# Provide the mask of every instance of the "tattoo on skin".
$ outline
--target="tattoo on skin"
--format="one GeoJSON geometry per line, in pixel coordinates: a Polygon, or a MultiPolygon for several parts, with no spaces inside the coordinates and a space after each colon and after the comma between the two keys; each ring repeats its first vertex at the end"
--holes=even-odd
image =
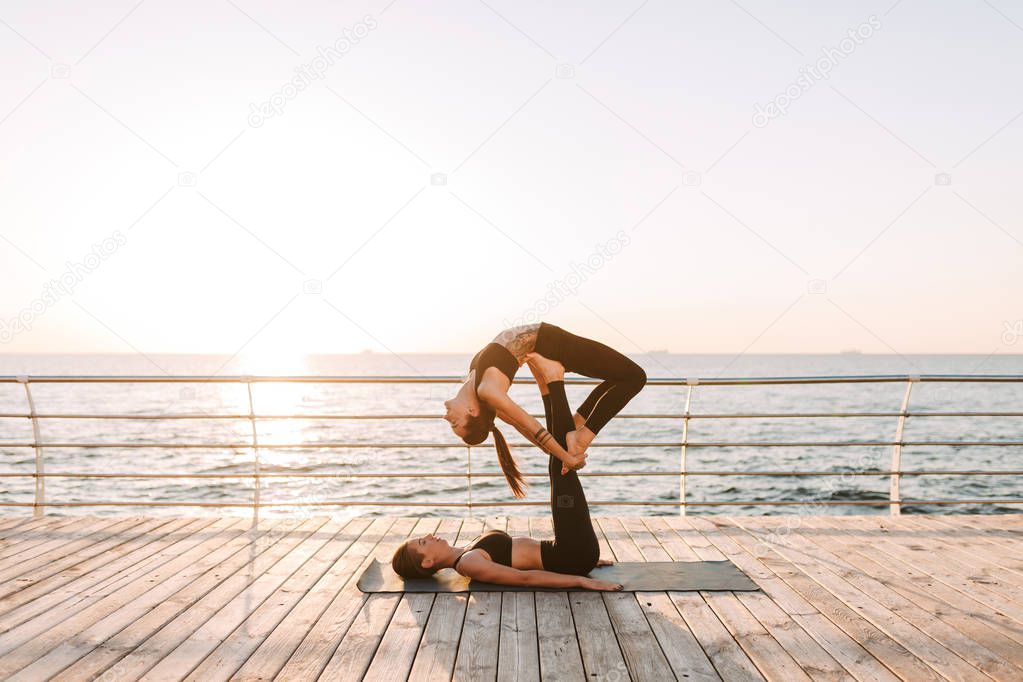
{"type": "Polygon", "coordinates": [[[539,329],[539,323],[510,327],[502,332],[492,341],[506,347],[515,357],[520,364],[524,361],[526,355],[534,351],[537,333],[539,329]]]}

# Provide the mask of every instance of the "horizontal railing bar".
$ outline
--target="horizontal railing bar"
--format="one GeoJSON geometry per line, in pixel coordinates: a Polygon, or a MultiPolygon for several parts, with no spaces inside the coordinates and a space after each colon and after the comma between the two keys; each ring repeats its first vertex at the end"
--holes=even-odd
{"type": "MultiPolygon", "coordinates": [[[[950,470],[858,471],[846,472],[824,471],[746,471],[714,470],[688,471],[589,472],[581,471],[577,474],[582,477],[635,477],[658,476],[743,476],[814,477],[837,476],[888,476],[896,473],[903,475],[1023,475],[1023,470],[950,470]]],[[[189,473],[179,474],[147,473],[51,472],[40,474],[29,472],[0,472],[0,478],[45,478],[49,477],[84,478],[184,479],[232,479],[257,478],[255,472],[223,473],[189,473]]],[[[341,478],[469,478],[465,472],[408,473],[385,472],[361,473],[316,473],[266,472],[261,471],[258,478],[306,478],[316,479],[341,478]]],[[[473,472],[470,478],[503,478],[504,474],[500,472],[473,472]]],[[[524,473],[523,477],[548,478],[548,473],[524,473]]]]}
{"type": "MultiPolygon", "coordinates": [[[[439,420],[443,415],[409,414],[351,415],[327,414],[269,414],[265,415],[189,413],[165,414],[96,414],[55,413],[33,415],[38,419],[91,419],[130,420],[205,420],[209,419],[236,420],[248,420],[253,417],[258,420],[389,420],[408,419],[439,420]]],[[[745,413],[689,414],[688,418],[695,419],[801,418],[892,418],[902,416],[900,411],[889,412],[773,413],[745,413]]],[[[1023,412],[905,412],[906,417],[1023,417],[1023,412]]],[[[686,414],[618,414],[615,419],[684,419],[686,414]]],[[[32,418],[28,413],[0,413],[0,418],[32,418]]],[[[543,418],[543,414],[531,414],[536,418],[543,418]]]]}
{"type": "MultiPolygon", "coordinates": [[[[821,441],[756,441],[744,442],[722,441],[704,442],[591,443],[590,448],[628,448],[679,447],[684,444],[688,447],[823,447],[890,446],[898,444],[905,446],[1023,446],[1023,441],[821,441]]],[[[145,443],[41,442],[37,443],[19,442],[0,442],[0,448],[25,448],[29,447],[64,448],[115,448],[134,449],[157,448],[252,449],[252,443],[145,443]]],[[[319,443],[259,443],[259,449],[307,449],[378,448],[382,449],[461,448],[467,447],[464,443],[356,443],[323,442],[319,443]]],[[[511,441],[508,445],[528,447],[529,443],[511,441]]],[[[487,447],[483,444],[475,447],[487,447]]]]}
{"type": "MultiPolygon", "coordinates": [[[[350,501],[300,502],[262,502],[258,504],[251,502],[157,502],[123,501],[57,502],[47,502],[46,507],[75,507],[120,506],[240,508],[358,506],[375,507],[490,507],[549,506],[550,500],[536,501],[474,502],[470,505],[466,502],[416,502],[412,501],[390,502],[350,501]]],[[[865,500],[755,501],[687,502],[687,506],[784,506],[807,505],[861,505],[886,506],[890,504],[890,499],[869,501],[865,500]]],[[[901,499],[901,505],[1006,504],[1023,504],[1023,499],[914,500],[901,499]]],[[[679,502],[651,501],[588,501],[589,506],[664,506],[677,507],[679,502]]],[[[0,507],[32,507],[34,503],[0,502],[0,507]]]]}
{"type": "MultiPolygon", "coordinates": [[[[464,376],[380,376],[242,375],[205,376],[197,375],[27,375],[0,375],[0,383],[236,383],[240,382],[263,383],[464,383],[464,376]]],[[[827,376],[753,377],[674,378],[648,378],[647,386],[712,385],[816,384],[849,383],[904,382],[910,380],[925,382],[1023,382],[1023,375],[990,375],[923,374],[919,375],[861,375],[827,376]]],[[[599,384],[601,380],[586,378],[565,378],[565,384],[599,384]]],[[[533,384],[533,379],[514,379],[516,384],[533,384]]]]}

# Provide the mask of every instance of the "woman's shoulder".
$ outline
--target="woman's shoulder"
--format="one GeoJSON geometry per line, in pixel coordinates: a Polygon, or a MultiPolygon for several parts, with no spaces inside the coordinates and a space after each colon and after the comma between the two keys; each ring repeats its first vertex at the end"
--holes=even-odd
{"type": "Polygon", "coordinates": [[[456,561],[453,567],[457,572],[463,575],[467,575],[471,572],[474,565],[478,566],[480,561],[492,562],[493,560],[490,555],[485,549],[477,547],[470,547],[461,554],[456,561]]]}

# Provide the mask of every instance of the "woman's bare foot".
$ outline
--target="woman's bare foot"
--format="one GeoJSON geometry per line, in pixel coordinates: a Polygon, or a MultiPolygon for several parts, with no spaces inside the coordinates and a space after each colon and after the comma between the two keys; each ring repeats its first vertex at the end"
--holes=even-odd
{"type": "Polygon", "coordinates": [[[565,369],[562,363],[545,357],[534,352],[526,354],[526,360],[532,370],[541,375],[546,383],[557,381],[563,381],[565,369]]]}
{"type": "Polygon", "coordinates": [[[585,452],[595,437],[594,433],[584,426],[566,434],[566,442],[568,446],[567,451],[572,454],[580,454],[585,452]]]}

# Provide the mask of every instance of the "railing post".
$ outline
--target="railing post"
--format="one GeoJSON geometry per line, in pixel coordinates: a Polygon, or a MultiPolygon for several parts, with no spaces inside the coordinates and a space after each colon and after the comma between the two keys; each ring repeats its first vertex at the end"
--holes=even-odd
{"type": "Polygon", "coordinates": [[[27,376],[19,376],[18,381],[24,388],[29,409],[29,416],[31,420],[33,432],[33,444],[35,452],[35,483],[33,516],[41,516],[45,510],[45,486],[43,454],[40,434],[39,423],[27,376]]]}
{"type": "Polygon", "coordinates": [[[699,383],[699,378],[687,378],[687,392],[683,420],[683,435],[680,455],[679,508],[680,516],[685,516],[687,511],[686,498],[687,493],[686,488],[687,454],[688,432],[690,417],[691,403],[694,389],[699,383]]]}
{"type": "Polygon", "coordinates": [[[901,479],[901,461],[902,439],[913,384],[921,379],[918,375],[910,375],[907,384],[899,414],[892,453],[891,463],[890,498],[890,515],[896,516],[901,514],[901,493],[900,489],[901,479]]]}
{"type": "Polygon", "coordinates": [[[251,386],[251,377],[242,377],[241,380],[245,382],[247,390],[249,413],[249,418],[252,436],[254,485],[253,496],[253,518],[258,521],[259,516],[261,485],[261,480],[260,461],[258,439],[253,398],[251,386]]]}
{"type": "Polygon", "coordinates": [[[472,480],[471,457],[471,446],[467,446],[467,505],[470,519],[472,517],[472,480]]]}

